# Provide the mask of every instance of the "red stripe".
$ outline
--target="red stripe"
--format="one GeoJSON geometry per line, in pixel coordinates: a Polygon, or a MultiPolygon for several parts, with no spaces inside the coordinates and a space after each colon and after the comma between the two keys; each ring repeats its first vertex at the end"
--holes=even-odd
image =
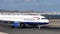
{"type": "Polygon", "coordinates": [[[32,17],[35,18],[39,18],[37,17],[32,17]]]}

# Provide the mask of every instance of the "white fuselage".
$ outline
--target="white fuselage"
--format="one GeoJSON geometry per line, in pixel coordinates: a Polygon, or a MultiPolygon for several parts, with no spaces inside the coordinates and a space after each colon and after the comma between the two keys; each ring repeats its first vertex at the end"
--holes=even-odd
{"type": "Polygon", "coordinates": [[[44,23],[49,23],[49,20],[44,17],[45,16],[37,15],[0,15],[0,20],[3,21],[11,21],[15,22],[16,21],[29,24],[31,23],[35,23],[42,24],[40,23],[46,24],[44,23]]]}

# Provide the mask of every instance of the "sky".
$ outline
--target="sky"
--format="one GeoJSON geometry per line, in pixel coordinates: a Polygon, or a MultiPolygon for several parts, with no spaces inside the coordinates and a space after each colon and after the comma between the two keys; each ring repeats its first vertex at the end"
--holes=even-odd
{"type": "Polygon", "coordinates": [[[60,11],[60,0],[0,0],[0,9],[9,10],[17,10],[21,11],[28,10],[41,11],[60,11]]]}

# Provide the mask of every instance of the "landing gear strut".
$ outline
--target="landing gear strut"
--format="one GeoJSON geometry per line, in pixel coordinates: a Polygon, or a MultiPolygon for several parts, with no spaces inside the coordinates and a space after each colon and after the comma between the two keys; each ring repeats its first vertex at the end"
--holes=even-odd
{"type": "Polygon", "coordinates": [[[40,30],[41,28],[41,26],[37,26],[39,27],[40,30]]]}
{"type": "Polygon", "coordinates": [[[41,29],[41,27],[42,26],[38,25],[38,28],[41,29]]]}

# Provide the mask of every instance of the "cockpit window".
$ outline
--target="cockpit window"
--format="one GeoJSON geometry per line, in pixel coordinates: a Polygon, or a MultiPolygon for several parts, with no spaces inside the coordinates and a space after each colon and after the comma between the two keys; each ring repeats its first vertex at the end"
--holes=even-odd
{"type": "Polygon", "coordinates": [[[48,19],[46,18],[40,18],[43,19],[48,19]]]}

